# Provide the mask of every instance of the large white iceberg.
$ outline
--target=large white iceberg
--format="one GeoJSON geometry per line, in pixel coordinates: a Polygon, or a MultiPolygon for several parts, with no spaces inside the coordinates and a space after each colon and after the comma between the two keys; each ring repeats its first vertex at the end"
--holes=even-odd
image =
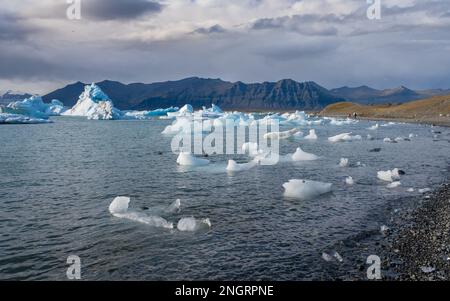
{"type": "Polygon", "coordinates": [[[290,198],[294,198],[302,200],[310,200],[315,198],[323,194],[327,193],[331,191],[332,183],[325,183],[314,181],[299,179],[293,179],[288,182],[283,184],[284,190],[285,188],[284,196],[290,198]]]}
{"type": "Polygon", "coordinates": [[[63,113],[62,115],[69,116],[83,116],[89,119],[98,120],[112,120],[119,119],[123,116],[123,112],[114,107],[113,103],[110,99],[98,86],[94,84],[86,85],[84,91],[80,96],[76,104],[69,110],[63,113]]]}

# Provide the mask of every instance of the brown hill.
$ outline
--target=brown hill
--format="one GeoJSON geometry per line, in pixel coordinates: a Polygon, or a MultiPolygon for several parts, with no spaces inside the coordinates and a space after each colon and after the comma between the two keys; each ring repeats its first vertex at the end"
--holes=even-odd
{"type": "Polygon", "coordinates": [[[320,115],[325,116],[333,116],[340,117],[347,116],[355,112],[362,118],[369,119],[397,120],[401,121],[437,124],[450,126],[450,95],[445,96],[437,96],[430,98],[397,105],[376,105],[370,106],[360,105],[349,102],[341,102],[330,105],[320,112],[320,115]]]}

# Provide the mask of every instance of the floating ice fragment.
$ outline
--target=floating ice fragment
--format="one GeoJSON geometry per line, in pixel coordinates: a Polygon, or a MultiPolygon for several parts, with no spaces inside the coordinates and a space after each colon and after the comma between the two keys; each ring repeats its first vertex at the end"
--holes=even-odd
{"type": "Polygon", "coordinates": [[[386,234],[386,232],[390,230],[389,227],[385,226],[387,225],[383,225],[380,227],[380,231],[382,234],[386,234]]]}
{"type": "Polygon", "coordinates": [[[247,142],[242,145],[242,150],[244,153],[248,153],[251,156],[255,156],[259,153],[258,150],[258,143],[254,142],[247,142]]]}
{"type": "Polygon", "coordinates": [[[196,231],[203,229],[207,229],[211,228],[211,223],[209,219],[208,218],[202,219],[196,219],[193,217],[186,217],[188,218],[184,218],[180,219],[177,225],[177,229],[180,231],[187,231],[191,232],[196,231]]]}
{"type": "Polygon", "coordinates": [[[400,186],[401,186],[401,182],[399,181],[395,181],[387,185],[387,188],[396,188],[400,186]]]}
{"type": "Polygon", "coordinates": [[[173,224],[161,217],[148,215],[141,212],[131,211],[128,208],[130,202],[130,198],[126,197],[116,197],[110,205],[109,210],[112,215],[119,218],[123,218],[143,223],[151,226],[164,228],[171,229],[173,228],[173,224]]]}
{"type": "Polygon", "coordinates": [[[317,140],[318,138],[318,137],[314,129],[312,129],[310,130],[308,135],[304,137],[304,139],[311,140],[317,140]]]}
{"type": "Polygon", "coordinates": [[[349,159],[347,158],[341,158],[340,161],[339,166],[342,167],[347,167],[349,164],[349,159]]]}
{"type": "Polygon", "coordinates": [[[336,251],[334,251],[333,254],[332,254],[335,259],[339,262],[343,262],[343,259],[341,255],[336,251]]]}
{"type": "Polygon", "coordinates": [[[327,253],[323,252],[322,255],[322,259],[323,259],[327,262],[331,262],[333,259],[333,257],[327,253]]]}
{"type": "Polygon", "coordinates": [[[426,193],[431,191],[431,189],[429,188],[422,188],[424,189],[419,189],[418,192],[421,193],[426,193]]]}
{"type": "Polygon", "coordinates": [[[254,160],[251,161],[247,163],[243,163],[239,164],[237,163],[233,160],[229,160],[228,163],[226,170],[229,171],[235,172],[248,170],[258,165],[258,164],[259,163],[254,160]]]}
{"type": "Polygon", "coordinates": [[[330,137],[327,139],[331,142],[347,142],[356,140],[360,140],[363,138],[359,135],[353,135],[355,136],[350,135],[353,133],[349,132],[351,133],[344,133],[336,135],[337,136],[330,137]]]}
{"type": "Polygon", "coordinates": [[[210,161],[206,159],[198,158],[193,155],[189,152],[181,152],[178,157],[177,159],[177,163],[182,166],[203,166],[208,165],[210,161]]]}
{"type": "Polygon", "coordinates": [[[350,176],[346,178],[345,181],[347,185],[354,185],[354,181],[352,177],[350,176]]]}
{"type": "Polygon", "coordinates": [[[319,157],[316,155],[311,153],[305,152],[299,147],[298,146],[295,153],[291,155],[292,160],[295,161],[313,161],[318,159],[319,157]]]}
{"type": "Polygon", "coordinates": [[[294,198],[302,200],[308,200],[313,199],[323,194],[327,193],[331,191],[332,183],[325,183],[314,181],[299,179],[293,179],[288,182],[283,184],[285,190],[284,195],[285,197],[294,198]]]}
{"type": "Polygon", "coordinates": [[[424,266],[420,268],[422,272],[428,274],[434,272],[436,269],[433,267],[424,267],[424,266]]]}
{"type": "Polygon", "coordinates": [[[368,134],[367,135],[367,140],[374,140],[374,137],[372,135],[368,134]]]}
{"type": "Polygon", "coordinates": [[[397,143],[397,141],[395,140],[390,139],[392,138],[387,137],[383,139],[383,142],[386,143],[397,143]]]}
{"type": "Polygon", "coordinates": [[[273,132],[267,133],[264,135],[264,139],[286,139],[292,136],[298,132],[299,132],[299,130],[295,128],[290,130],[282,132],[273,132]]]}
{"type": "Polygon", "coordinates": [[[409,188],[408,187],[407,192],[413,192],[416,190],[413,188],[409,188]]]}
{"type": "Polygon", "coordinates": [[[379,128],[379,124],[377,122],[377,124],[372,126],[367,129],[369,130],[377,130],[379,128]]]}
{"type": "Polygon", "coordinates": [[[174,213],[175,212],[179,212],[181,209],[181,200],[179,199],[175,200],[166,210],[168,212],[174,213]]]}
{"type": "Polygon", "coordinates": [[[399,170],[398,168],[394,168],[396,169],[385,171],[378,171],[377,175],[378,179],[389,182],[393,182],[400,179],[400,175],[399,170]]]}

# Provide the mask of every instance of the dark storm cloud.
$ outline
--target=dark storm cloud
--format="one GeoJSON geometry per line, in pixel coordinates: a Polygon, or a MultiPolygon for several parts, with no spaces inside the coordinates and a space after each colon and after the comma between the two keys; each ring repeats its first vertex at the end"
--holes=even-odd
{"type": "Polygon", "coordinates": [[[29,35],[38,31],[36,27],[29,26],[24,23],[19,17],[12,14],[2,13],[0,11],[0,40],[7,41],[11,41],[22,40],[26,39],[29,35]]]}
{"type": "Polygon", "coordinates": [[[226,31],[226,29],[221,26],[217,24],[215,25],[210,27],[204,28],[204,27],[196,29],[194,32],[194,33],[203,34],[208,34],[221,33],[225,33],[226,31]]]}
{"type": "Polygon", "coordinates": [[[97,20],[124,20],[137,18],[149,14],[162,12],[163,6],[159,3],[154,1],[140,0],[91,0],[89,1],[83,2],[82,11],[82,15],[86,16],[89,18],[97,20]]]}

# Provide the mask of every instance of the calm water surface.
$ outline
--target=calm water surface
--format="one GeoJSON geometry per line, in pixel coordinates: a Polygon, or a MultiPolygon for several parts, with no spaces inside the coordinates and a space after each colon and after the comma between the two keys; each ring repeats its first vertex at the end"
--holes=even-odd
{"type": "MultiPolygon", "coordinates": [[[[232,175],[224,171],[228,156],[212,156],[209,168],[183,169],[176,165],[176,156],[170,150],[170,137],[159,134],[171,121],[158,120],[142,121],[90,121],[74,118],[55,118],[53,124],[0,126],[0,279],[66,280],[67,256],[74,254],[82,258],[82,279],[91,280],[298,280],[327,278],[322,251],[348,237],[369,229],[379,229],[381,222],[374,212],[401,197],[415,194],[407,192],[406,188],[435,188],[448,174],[450,129],[433,128],[443,132],[435,139],[429,126],[401,124],[368,131],[373,122],[339,126],[316,126],[319,141],[285,140],[281,142],[282,154],[292,153],[299,145],[306,151],[322,156],[319,161],[299,163],[281,163],[275,166],[263,166],[232,175]],[[210,218],[212,226],[211,230],[190,233],[158,228],[111,216],[107,206],[118,195],[131,196],[131,207],[137,211],[144,206],[154,210],[168,206],[176,199],[182,199],[181,212],[161,215],[175,224],[182,217],[210,218]],[[295,177],[334,183],[333,193],[311,201],[284,200],[282,184],[295,177]],[[406,171],[401,188],[389,189],[376,178],[376,171],[396,168],[406,171]],[[365,136],[370,132],[377,140],[332,144],[325,138],[348,131],[365,136]],[[383,137],[408,136],[410,132],[419,135],[411,141],[394,144],[383,143],[383,137]],[[343,168],[337,166],[341,157],[349,158],[351,163],[360,162],[366,166],[343,168]],[[346,176],[352,176],[356,183],[348,187],[344,182],[346,176]],[[383,149],[378,153],[368,151],[378,147],[383,149]]],[[[244,156],[238,157],[243,161],[248,159],[244,156]]]]}

